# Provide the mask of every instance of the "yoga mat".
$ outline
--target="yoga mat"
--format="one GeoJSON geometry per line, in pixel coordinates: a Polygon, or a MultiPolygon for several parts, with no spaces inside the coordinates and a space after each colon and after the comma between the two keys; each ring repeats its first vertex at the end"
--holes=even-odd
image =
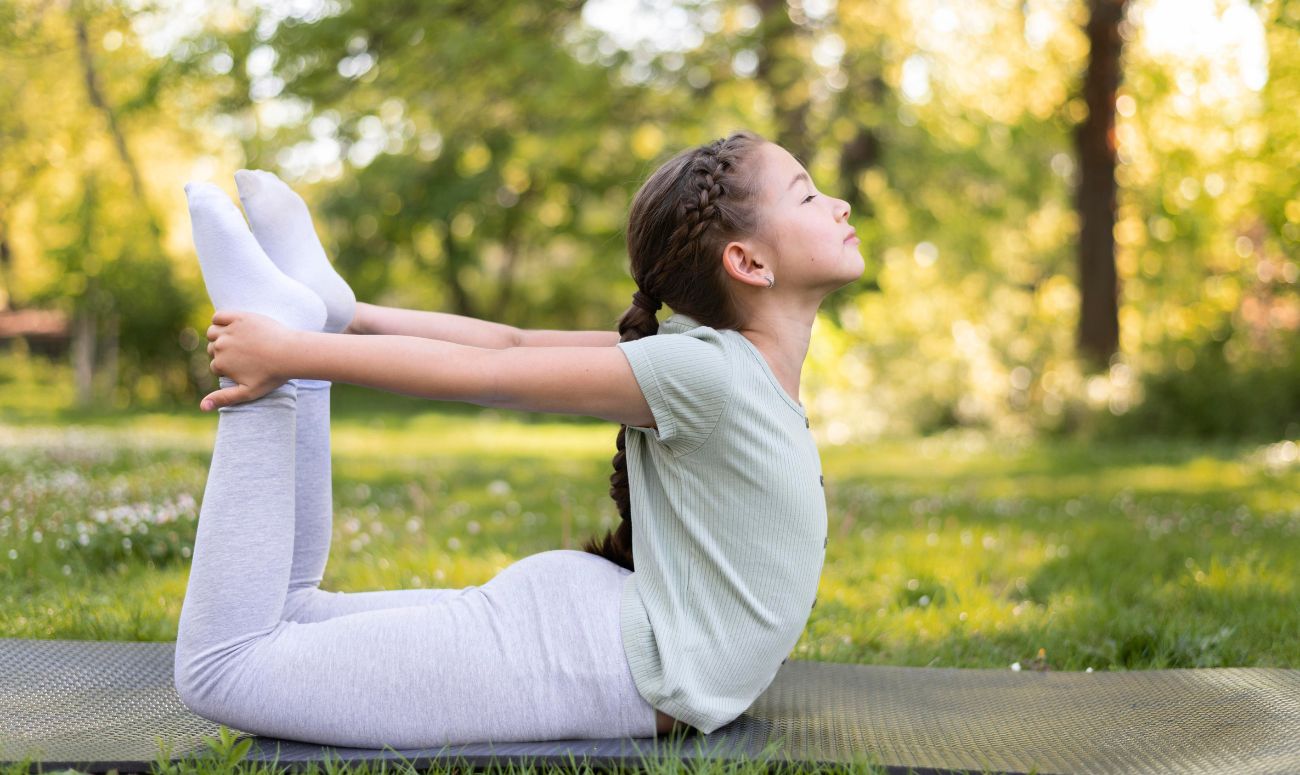
{"type": "MultiPolygon", "coordinates": [[[[634,765],[646,758],[752,760],[829,765],[868,760],[893,772],[1120,773],[1300,773],[1300,669],[1230,668],[1079,673],[871,666],[790,660],[745,715],[707,736],[692,732],[674,737],[459,745],[436,750],[385,750],[338,748],[256,737],[248,759],[291,765],[324,759],[408,761],[420,769],[436,764],[547,764],[634,765]]],[[[155,735],[172,745],[172,760],[206,752],[202,737],[217,735],[218,725],[190,713],[179,700],[172,683],[173,643],[0,639],[0,763],[34,759],[46,772],[70,767],[89,772],[147,772],[158,751],[155,735]]]]}

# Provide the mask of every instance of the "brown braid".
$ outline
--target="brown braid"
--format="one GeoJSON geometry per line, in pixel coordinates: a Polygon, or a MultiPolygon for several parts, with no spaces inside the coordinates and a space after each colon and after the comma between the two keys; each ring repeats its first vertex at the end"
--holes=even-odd
{"type": "MultiPolygon", "coordinates": [[[[757,232],[755,179],[758,165],[752,156],[764,140],[756,134],[741,131],[704,146],[684,151],[661,166],[636,193],[629,216],[627,243],[632,275],[638,288],[629,307],[617,322],[621,343],[657,334],[656,302],[666,303],[675,311],[716,329],[738,329],[741,322],[721,259],[723,247],[731,240],[757,232]]],[[[626,462],[626,426],[621,426],[617,436],[610,491],[622,520],[617,529],[585,543],[582,550],[602,556],[628,570],[634,570],[631,509],[626,462]]]]}

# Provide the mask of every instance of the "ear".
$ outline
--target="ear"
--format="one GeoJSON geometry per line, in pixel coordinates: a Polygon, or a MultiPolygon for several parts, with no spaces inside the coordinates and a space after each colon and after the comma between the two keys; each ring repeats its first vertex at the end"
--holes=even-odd
{"type": "Polygon", "coordinates": [[[764,288],[768,287],[766,266],[754,243],[747,241],[731,241],[724,247],[722,258],[725,271],[734,279],[742,283],[764,288]]]}

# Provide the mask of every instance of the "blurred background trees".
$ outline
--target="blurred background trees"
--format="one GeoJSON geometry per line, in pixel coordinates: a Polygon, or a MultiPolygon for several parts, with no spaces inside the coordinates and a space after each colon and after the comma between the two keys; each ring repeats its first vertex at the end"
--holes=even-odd
{"type": "Polygon", "coordinates": [[[211,381],[199,336],[210,314],[189,240],[182,185],[189,178],[212,178],[233,194],[231,173],[241,165],[276,170],[309,199],[328,251],[361,298],[379,303],[444,310],[526,326],[612,328],[631,295],[621,232],[631,194],[666,155],[741,127],[754,128],[803,158],[822,189],[850,200],[869,266],[863,281],[828,298],[814,337],[806,396],[829,443],[967,425],[1003,432],[1146,432],[1279,437],[1300,435],[1300,196],[1294,181],[1300,154],[1300,0],[755,0],[597,0],[564,4],[297,0],[291,3],[12,0],[0,12],[0,217],[0,335],[17,358],[37,340],[16,313],[40,308],[64,314],[65,357],[75,363],[83,400],[122,407],[189,400],[211,381]]]}

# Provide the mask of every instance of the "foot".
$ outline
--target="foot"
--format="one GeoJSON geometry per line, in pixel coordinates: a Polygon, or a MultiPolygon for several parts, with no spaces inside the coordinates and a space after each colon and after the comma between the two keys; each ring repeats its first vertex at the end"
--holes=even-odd
{"type": "Polygon", "coordinates": [[[211,183],[193,182],[185,187],[191,217],[193,237],[205,285],[216,310],[244,310],[266,315],[291,328],[309,331],[321,331],[326,321],[326,306],[311,289],[281,272],[261,248],[232,201],[221,189],[211,183]]]}
{"type": "Polygon", "coordinates": [[[327,318],[324,330],[331,333],[341,332],[349,325],[355,313],[355,294],[331,265],[316,233],[309,210],[300,196],[272,173],[259,170],[240,170],[234,173],[239,194],[256,239],[280,271],[309,287],[321,298],[327,310],[327,318]]]}

